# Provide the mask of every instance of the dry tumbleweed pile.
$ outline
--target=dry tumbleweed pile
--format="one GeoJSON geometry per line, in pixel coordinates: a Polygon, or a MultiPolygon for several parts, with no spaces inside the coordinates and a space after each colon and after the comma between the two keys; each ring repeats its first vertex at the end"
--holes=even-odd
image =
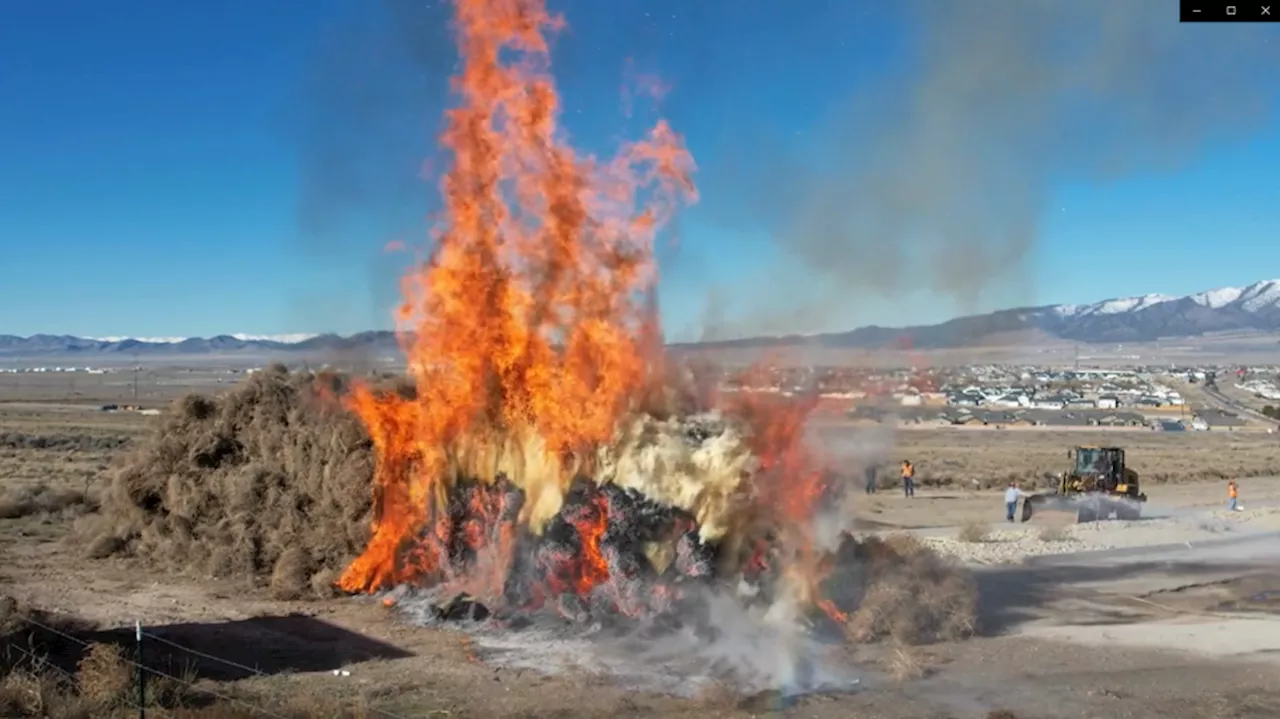
{"type": "Polygon", "coordinates": [[[130,555],[161,567],[217,577],[248,577],[267,582],[276,596],[293,599],[313,591],[328,594],[332,577],[361,549],[368,537],[372,499],[369,441],[359,422],[332,399],[344,388],[339,376],[291,373],[280,365],[255,374],[222,396],[187,395],[176,403],[150,438],[143,441],[115,468],[101,499],[101,513],[85,518],[77,534],[86,540],[90,556],[130,555]]]}

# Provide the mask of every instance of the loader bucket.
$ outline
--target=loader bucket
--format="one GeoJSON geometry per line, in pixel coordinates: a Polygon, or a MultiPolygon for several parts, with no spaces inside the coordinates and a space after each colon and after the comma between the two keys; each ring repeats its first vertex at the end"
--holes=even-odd
{"type": "Polygon", "coordinates": [[[1033,517],[1035,504],[1044,503],[1044,497],[1041,495],[1032,495],[1024,499],[1021,512],[1021,522],[1027,522],[1033,517]]]}

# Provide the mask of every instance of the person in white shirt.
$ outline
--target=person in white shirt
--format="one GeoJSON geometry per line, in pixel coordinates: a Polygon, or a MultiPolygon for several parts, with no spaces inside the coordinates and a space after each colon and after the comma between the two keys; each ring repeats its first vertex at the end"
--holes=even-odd
{"type": "Polygon", "coordinates": [[[1015,515],[1018,499],[1025,494],[1016,486],[1016,483],[1011,481],[1006,489],[1004,497],[1007,521],[1011,522],[1015,521],[1015,515]]]}

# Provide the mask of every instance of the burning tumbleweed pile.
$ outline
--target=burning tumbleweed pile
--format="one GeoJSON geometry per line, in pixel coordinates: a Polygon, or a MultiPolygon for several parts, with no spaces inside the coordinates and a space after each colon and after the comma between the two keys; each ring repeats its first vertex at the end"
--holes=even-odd
{"type": "MultiPolygon", "coordinates": [[[[823,653],[821,644],[841,636],[858,643],[882,640],[915,643],[958,638],[972,631],[974,588],[964,573],[922,544],[905,537],[855,539],[831,524],[847,529],[851,516],[840,478],[823,472],[794,472],[803,465],[759,455],[757,448],[793,447],[772,422],[754,426],[743,417],[785,417],[789,402],[774,398],[775,405],[679,416],[633,415],[592,458],[593,475],[577,474],[541,525],[531,523],[526,492],[502,471],[488,478],[455,477],[441,501],[422,496],[429,518],[397,543],[383,581],[346,589],[381,592],[413,621],[454,623],[478,634],[481,645],[503,653],[502,661],[546,668],[594,656],[601,667],[644,683],[651,667],[698,663],[697,672],[731,675],[747,687],[801,680],[792,674],[823,653]]],[[[99,514],[87,518],[80,531],[93,553],[131,556],[157,566],[211,576],[254,579],[280,596],[331,595],[340,570],[347,581],[363,564],[352,559],[368,545],[371,517],[386,527],[386,491],[372,491],[376,452],[359,420],[338,403],[352,385],[334,376],[291,373],[274,366],[218,397],[188,396],[171,407],[154,433],[116,468],[99,514]]],[[[384,391],[402,401],[417,401],[412,387],[384,391]]]]}
{"type": "Polygon", "coordinates": [[[564,25],[540,0],[454,0],[455,30],[461,57],[452,85],[458,95],[439,140],[454,160],[440,181],[443,203],[428,259],[408,267],[396,320],[409,380],[394,390],[363,381],[325,387],[326,405],[279,371],[219,400],[188,398],[139,458],[117,475],[105,511],[118,521],[99,534],[97,552],[124,551],[173,562],[187,556],[207,571],[270,578],[272,586],[287,594],[304,577],[323,590],[328,570],[342,566],[333,586],[351,594],[395,592],[388,601],[425,620],[478,620],[491,637],[525,627],[525,638],[566,626],[598,632],[592,644],[653,666],[698,662],[747,686],[820,685],[822,637],[917,642],[963,634],[971,628],[974,589],[955,569],[919,544],[855,540],[850,534],[852,496],[804,441],[811,400],[769,391],[720,394],[664,354],[655,299],[654,240],[679,206],[696,200],[693,159],[665,120],[609,161],[578,155],[557,125],[558,98],[549,73],[548,36],[564,25]]]}

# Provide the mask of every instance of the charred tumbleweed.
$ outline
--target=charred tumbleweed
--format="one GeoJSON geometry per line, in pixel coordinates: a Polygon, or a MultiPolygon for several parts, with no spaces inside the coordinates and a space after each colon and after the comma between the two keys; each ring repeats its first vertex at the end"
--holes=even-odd
{"type": "Polygon", "coordinates": [[[795,475],[775,472],[750,449],[759,445],[757,431],[716,412],[662,421],[639,417],[601,456],[602,480],[577,475],[560,496],[557,512],[539,523],[529,523],[529,503],[522,488],[503,474],[488,483],[466,478],[432,487],[445,495],[419,522],[420,532],[393,545],[395,555],[379,560],[385,572],[378,584],[356,584],[354,589],[393,590],[392,602],[428,621],[480,621],[516,629],[547,619],[650,636],[681,632],[708,641],[740,629],[719,626],[725,611],[741,612],[743,621],[786,621],[807,635],[872,641],[889,637],[908,644],[958,638],[972,630],[974,589],[957,567],[920,543],[901,538],[857,540],[849,533],[845,487],[837,475],[819,472],[795,475]],[[836,521],[846,526],[826,547],[819,542],[818,525],[836,521]],[[619,467],[644,468],[639,472],[619,474],[619,467]],[[709,502],[712,488],[725,495],[709,502]]]}

